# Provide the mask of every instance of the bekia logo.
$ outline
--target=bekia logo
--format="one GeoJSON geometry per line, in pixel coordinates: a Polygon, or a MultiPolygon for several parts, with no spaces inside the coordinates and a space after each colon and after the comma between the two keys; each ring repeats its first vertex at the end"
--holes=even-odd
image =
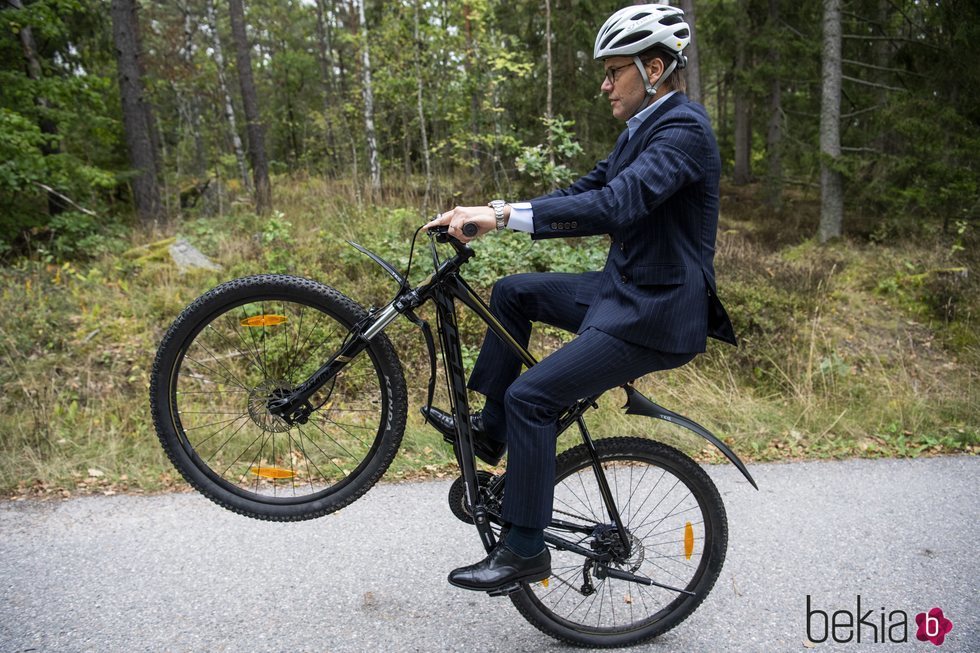
{"type": "MultiPolygon", "coordinates": [[[[857,594],[855,611],[841,609],[830,612],[814,607],[811,596],[806,595],[806,636],[811,643],[821,643],[830,640],[837,643],[903,643],[909,640],[909,614],[903,610],[888,610],[884,607],[862,611],[862,597],[857,594]]],[[[914,621],[917,628],[914,636],[918,640],[940,646],[944,643],[946,636],[953,628],[952,621],[945,617],[941,608],[935,607],[928,611],[916,614],[914,621]]]]}
{"type": "Polygon", "coordinates": [[[946,635],[952,630],[953,626],[952,622],[945,617],[941,608],[936,607],[931,609],[928,613],[920,613],[916,615],[915,620],[918,626],[916,638],[921,641],[929,641],[938,647],[943,644],[946,635]]]}

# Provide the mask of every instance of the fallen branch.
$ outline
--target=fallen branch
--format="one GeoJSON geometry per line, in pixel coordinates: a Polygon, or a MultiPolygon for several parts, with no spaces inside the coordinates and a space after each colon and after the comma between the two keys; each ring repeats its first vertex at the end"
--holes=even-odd
{"type": "Polygon", "coordinates": [[[45,184],[36,181],[32,183],[49,193],[54,195],[86,214],[93,217],[99,217],[96,213],[79,205],[68,197],[45,184]]]}

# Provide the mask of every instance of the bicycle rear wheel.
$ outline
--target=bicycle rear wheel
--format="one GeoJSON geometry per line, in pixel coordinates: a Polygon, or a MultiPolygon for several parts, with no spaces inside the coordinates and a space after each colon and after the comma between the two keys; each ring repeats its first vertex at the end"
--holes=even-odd
{"type": "MultiPolygon", "coordinates": [[[[712,589],[723,565],[727,543],[727,517],[717,489],[701,467],[676,449],[650,440],[623,437],[596,440],[596,449],[632,546],[627,556],[617,532],[605,511],[587,449],[581,444],[558,457],[553,518],[579,525],[586,534],[571,537],[581,547],[610,554],[608,568],[640,576],[674,588],[667,589],[609,577],[595,562],[573,552],[552,550],[552,576],[543,583],[525,584],[510,597],[524,617],[548,635],[575,645],[598,647],[630,646],[652,639],[680,623],[696,609],[712,589]]],[[[550,529],[567,540],[569,532],[550,529]]]]}
{"type": "Polygon", "coordinates": [[[184,310],[167,332],[158,350],[151,379],[151,408],[158,436],[171,461],[190,484],[218,505],[251,517],[268,520],[291,521],[315,518],[344,507],[367,491],[385,472],[396,453],[405,428],[406,392],[402,369],[392,345],[384,333],[374,337],[369,347],[309,399],[317,407],[306,424],[290,424],[268,410],[269,402],[296,388],[337,351],[355,324],[366,316],[364,309],[334,289],[310,280],[282,275],[263,275],[234,280],[215,287],[184,310]]]}

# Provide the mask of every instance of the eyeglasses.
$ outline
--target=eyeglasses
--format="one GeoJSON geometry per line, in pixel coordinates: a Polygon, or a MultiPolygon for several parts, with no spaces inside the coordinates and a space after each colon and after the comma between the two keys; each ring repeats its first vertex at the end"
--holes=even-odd
{"type": "Polygon", "coordinates": [[[618,67],[616,67],[605,69],[605,78],[611,85],[615,85],[617,77],[617,72],[625,68],[631,67],[635,64],[631,62],[618,67]]]}

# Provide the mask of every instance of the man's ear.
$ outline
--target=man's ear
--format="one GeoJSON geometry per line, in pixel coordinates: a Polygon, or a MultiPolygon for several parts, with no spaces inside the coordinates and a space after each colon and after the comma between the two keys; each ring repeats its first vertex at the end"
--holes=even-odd
{"type": "Polygon", "coordinates": [[[654,84],[659,80],[665,69],[663,62],[659,57],[655,57],[645,64],[645,66],[652,85],[654,84]]]}

